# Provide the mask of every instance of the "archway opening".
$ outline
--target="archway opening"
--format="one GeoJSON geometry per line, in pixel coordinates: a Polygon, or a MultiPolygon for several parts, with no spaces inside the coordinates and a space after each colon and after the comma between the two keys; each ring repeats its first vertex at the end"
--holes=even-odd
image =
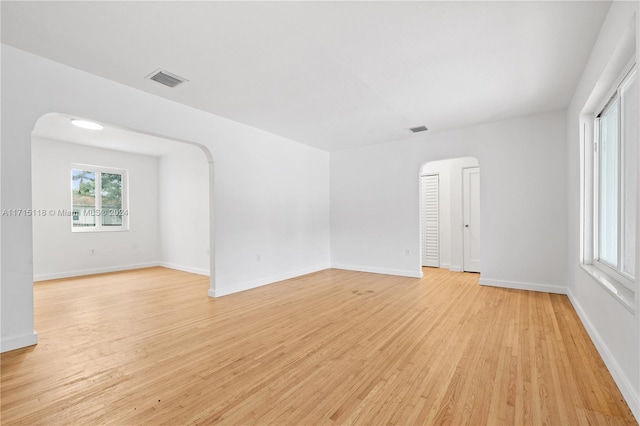
{"type": "Polygon", "coordinates": [[[432,267],[448,269],[454,271],[481,272],[480,235],[480,168],[478,160],[472,156],[433,161],[423,164],[420,170],[420,235],[421,263],[423,267],[432,267]]]}
{"type": "Polygon", "coordinates": [[[33,255],[34,281],[77,276],[154,266],[163,266],[209,276],[209,296],[215,296],[215,266],[213,206],[214,196],[214,165],[210,151],[201,144],[143,132],[101,122],[100,129],[79,128],[72,125],[71,121],[83,118],[50,112],[38,120],[32,133],[32,203],[33,255]]]}

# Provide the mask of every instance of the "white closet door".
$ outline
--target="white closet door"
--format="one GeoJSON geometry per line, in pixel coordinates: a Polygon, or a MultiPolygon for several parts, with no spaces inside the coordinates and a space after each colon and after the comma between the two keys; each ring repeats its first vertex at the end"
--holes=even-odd
{"type": "Polygon", "coordinates": [[[439,176],[435,174],[433,175],[426,175],[421,177],[421,205],[422,241],[422,266],[439,267],[439,176]]]}
{"type": "Polygon", "coordinates": [[[480,167],[463,169],[463,216],[464,220],[463,241],[463,270],[470,272],[480,272],[480,167]]]}

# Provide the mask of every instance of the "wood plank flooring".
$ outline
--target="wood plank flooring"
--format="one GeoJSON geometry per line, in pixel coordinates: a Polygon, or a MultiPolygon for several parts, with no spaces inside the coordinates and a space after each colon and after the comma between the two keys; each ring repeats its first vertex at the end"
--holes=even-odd
{"type": "Polygon", "coordinates": [[[637,424],[566,296],[478,286],[478,275],[425,268],[425,278],[415,279],[337,270],[328,270],[217,299],[207,298],[208,278],[158,267],[141,270],[35,283],[36,323],[40,344],[1,355],[1,424],[68,425],[84,424],[151,425],[218,424],[334,425],[497,424],[516,425],[637,424]]]}

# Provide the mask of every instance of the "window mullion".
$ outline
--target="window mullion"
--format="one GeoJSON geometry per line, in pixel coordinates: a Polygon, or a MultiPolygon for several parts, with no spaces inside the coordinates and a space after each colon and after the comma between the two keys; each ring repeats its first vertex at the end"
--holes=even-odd
{"type": "Polygon", "coordinates": [[[102,172],[98,171],[95,172],[96,178],[96,203],[95,201],[96,209],[96,218],[95,216],[96,224],[96,229],[99,230],[102,226],[101,221],[102,203],[101,197],[102,187],[101,189],[102,183],[102,172]]]}
{"type": "Polygon", "coordinates": [[[616,135],[618,150],[617,184],[617,190],[618,194],[617,199],[618,210],[616,232],[617,230],[617,263],[616,268],[618,272],[622,273],[622,265],[623,261],[622,256],[623,238],[624,238],[622,230],[623,224],[623,175],[623,171],[624,163],[623,158],[622,130],[623,104],[621,97],[621,91],[619,88],[616,92],[616,96],[618,99],[619,110],[617,128],[617,135],[616,135]]]}

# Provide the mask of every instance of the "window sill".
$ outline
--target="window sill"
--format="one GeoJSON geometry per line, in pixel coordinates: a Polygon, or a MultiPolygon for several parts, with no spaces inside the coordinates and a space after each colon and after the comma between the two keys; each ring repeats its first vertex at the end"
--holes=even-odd
{"type": "Polygon", "coordinates": [[[595,280],[620,303],[629,311],[633,314],[635,314],[635,293],[619,282],[592,265],[584,264],[580,264],[581,268],[591,276],[595,280]]]}
{"type": "Polygon", "coordinates": [[[121,227],[115,228],[103,227],[99,228],[85,227],[87,228],[72,228],[71,232],[74,233],[93,233],[116,232],[126,232],[130,229],[121,227]]]}

